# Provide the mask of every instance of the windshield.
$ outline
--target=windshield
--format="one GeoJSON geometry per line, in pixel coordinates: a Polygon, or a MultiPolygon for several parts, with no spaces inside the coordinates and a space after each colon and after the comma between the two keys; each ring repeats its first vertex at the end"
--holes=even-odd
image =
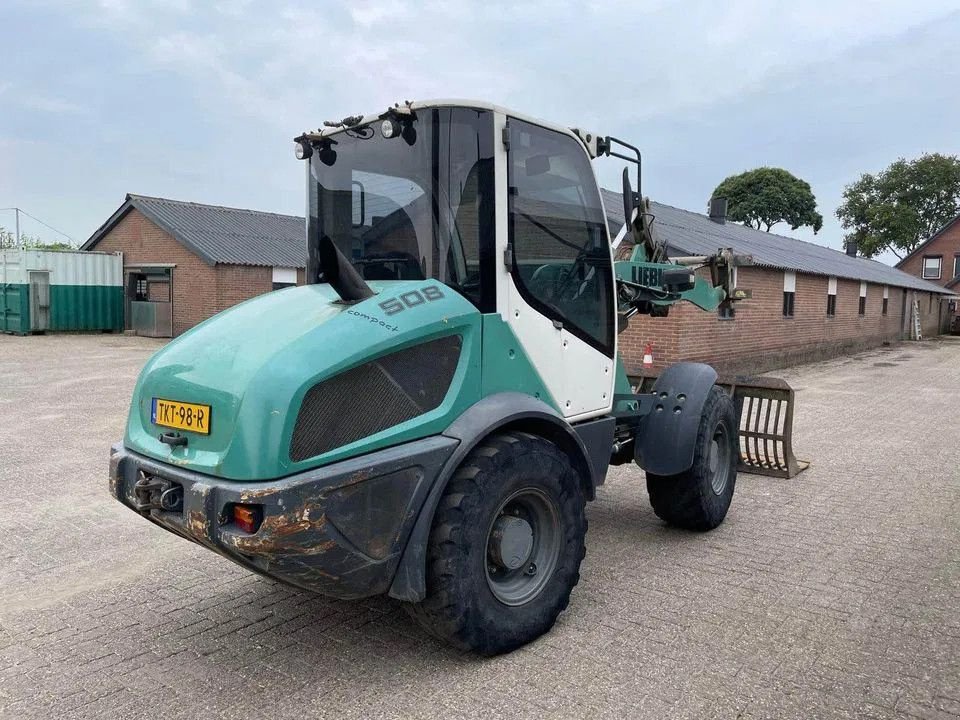
{"type": "MultiPolygon", "coordinates": [[[[391,137],[384,137],[380,122],[343,131],[329,138],[329,145],[316,150],[310,162],[308,246],[313,247],[322,236],[329,236],[365,280],[396,280],[437,279],[463,294],[484,312],[491,312],[495,303],[493,288],[494,224],[492,116],[489,112],[464,108],[437,108],[418,111],[411,119],[402,118],[391,137]]],[[[319,277],[310,280],[323,281],[321,267],[319,277]]]]}

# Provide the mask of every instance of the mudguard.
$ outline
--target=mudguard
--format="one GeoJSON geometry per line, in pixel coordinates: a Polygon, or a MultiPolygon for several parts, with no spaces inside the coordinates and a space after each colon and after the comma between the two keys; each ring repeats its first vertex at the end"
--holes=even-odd
{"type": "Polygon", "coordinates": [[[698,363],[678,363],[669,367],[658,377],[653,389],[656,399],[652,410],[638,425],[635,442],[635,460],[640,467],[653,474],[665,476],[678,474],[690,468],[693,462],[696,438],[704,405],[717,379],[717,372],[709,365],[698,363]]]}
{"type": "MultiPolygon", "coordinates": [[[[606,465],[601,470],[591,457],[597,454],[589,451],[580,435],[552,408],[540,400],[522,393],[506,392],[491,395],[474,404],[449,426],[443,435],[458,440],[459,444],[434,482],[422,506],[402,556],[388,594],[392,597],[409,602],[420,602],[426,595],[426,553],[435,510],[450,478],[471,450],[495,431],[505,429],[521,430],[537,434],[553,442],[567,453],[584,482],[584,492],[587,499],[593,499],[595,486],[603,482],[606,465]]],[[[610,418],[607,454],[612,443],[613,426],[610,418]]]]}

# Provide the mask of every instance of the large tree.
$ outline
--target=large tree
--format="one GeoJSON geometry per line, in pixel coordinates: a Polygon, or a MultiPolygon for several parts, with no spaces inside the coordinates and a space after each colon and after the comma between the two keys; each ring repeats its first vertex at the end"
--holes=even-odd
{"type": "Polygon", "coordinates": [[[787,222],[793,230],[803,226],[811,226],[815,233],[822,228],[823,217],[816,210],[816,200],[809,184],[782,168],[761,167],[728,177],[719,184],[713,192],[713,197],[725,197],[728,202],[728,218],[755,228],[770,231],[773,226],[780,222],[787,222]]]}
{"type": "Polygon", "coordinates": [[[869,258],[888,249],[900,258],[905,257],[948,222],[960,214],[960,157],[935,154],[924,155],[910,162],[901,158],[876,175],[864,174],[855,182],[847,186],[843,193],[843,202],[836,212],[843,228],[849,231],[844,239],[855,242],[859,252],[869,258]]]}

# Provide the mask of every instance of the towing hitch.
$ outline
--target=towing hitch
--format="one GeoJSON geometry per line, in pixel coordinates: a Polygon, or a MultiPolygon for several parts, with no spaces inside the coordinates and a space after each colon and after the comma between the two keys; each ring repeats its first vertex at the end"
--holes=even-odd
{"type": "Polygon", "coordinates": [[[182,510],[183,500],[183,489],[181,485],[172,481],[148,475],[141,470],[137,481],[134,486],[134,504],[137,511],[145,513],[155,509],[171,512],[178,512],[182,510]]]}

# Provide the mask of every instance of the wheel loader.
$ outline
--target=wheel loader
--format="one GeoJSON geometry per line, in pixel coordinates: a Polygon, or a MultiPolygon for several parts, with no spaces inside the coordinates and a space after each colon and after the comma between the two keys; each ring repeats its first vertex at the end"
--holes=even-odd
{"type": "Polygon", "coordinates": [[[274,291],[221,312],[170,342],[148,361],[136,382],[123,441],[112,447],[109,484],[115,498],[148,520],[260,574],[302,589],[346,599],[385,594],[402,601],[427,631],[461,648],[489,655],[513,650],[548,631],[569,602],[585,552],[585,503],[594,499],[610,465],[634,462],[644,470],[652,508],[667,524],[707,532],[723,522],[734,493],[739,445],[734,405],[707,364],[680,363],[663,370],[650,392],[634,393],[617,349],[618,334],[635,313],[665,316],[673,304],[686,300],[709,312],[747,296],[735,287],[735,267],[750,261],[723,247],[710,256],[669,260],[640,189],[640,151],[621,140],[533,119],[483,102],[434,101],[397,104],[380,113],[346,118],[295,138],[296,157],[305,165],[307,196],[305,285],[274,291]],[[612,237],[593,165],[606,157],[636,169],[637,191],[623,170],[624,226],[612,237]]]}

